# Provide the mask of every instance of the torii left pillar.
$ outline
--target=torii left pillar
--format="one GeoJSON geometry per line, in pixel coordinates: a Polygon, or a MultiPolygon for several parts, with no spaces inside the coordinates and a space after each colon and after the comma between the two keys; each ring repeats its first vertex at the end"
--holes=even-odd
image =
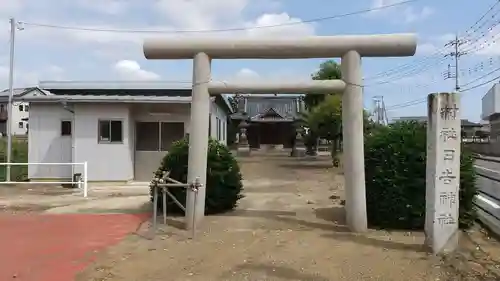
{"type": "Polygon", "coordinates": [[[191,108],[190,107],[191,116],[189,138],[188,171],[188,183],[193,183],[197,177],[204,187],[199,189],[197,198],[192,190],[187,189],[186,208],[186,229],[193,229],[194,224],[198,224],[204,215],[205,207],[206,190],[205,186],[206,182],[206,174],[208,146],[207,142],[209,135],[210,97],[208,89],[211,73],[210,60],[209,56],[205,53],[200,52],[195,55],[193,61],[193,84],[191,108]],[[195,198],[199,199],[195,203],[195,198]]]}

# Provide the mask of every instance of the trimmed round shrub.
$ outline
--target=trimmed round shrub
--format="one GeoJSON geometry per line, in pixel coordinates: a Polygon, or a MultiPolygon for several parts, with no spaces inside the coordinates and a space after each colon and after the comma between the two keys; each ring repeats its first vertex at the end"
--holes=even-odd
{"type": "MultiPolygon", "coordinates": [[[[367,210],[369,224],[374,227],[390,229],[423,229],[425,221],[426,167],[426,125],[418,122],[398,122],[389,126],[378,128],[369,135],[365,135],[365,165],[367,210]]],[[[477,192],[475,183],[476,179],[473,156],[469,150],[462,146],[461,151],[461,159],[459,205],[459,226],[466,229],[472,225],[476,217],[473,199],[477,192]]]]}
{"type": "MultiPolygon", "coordinates": [[[[205,213],[210,214],[221,213],[232,210],[236,207],[239,199],[243,198],[242,192],[243,190],[241,173],[237,161],[225,145],[215,140],[209,140],[208,148],[207,167],[205,213]]],[[[150,185],[150,189],[151,201],[153,198],[154,186],[159,178],[168,173],[170,178],[185,183],[187,182],[188,164],[188,156],[189,144],[187,138],[174,143],[170,148],[169,151],[163,159],[161,165],[155,173],[150,185]]],[[[186,198],[186,188],[173,187],[168,190],[177,200],[185,206],[186,198]]],[[[167,213],[174,214],[184,213],[171,198],[167,194],[167,213]]],[[[161,194],[159,193],[157,208],[161,209],[163,204],[161,194]]]]}

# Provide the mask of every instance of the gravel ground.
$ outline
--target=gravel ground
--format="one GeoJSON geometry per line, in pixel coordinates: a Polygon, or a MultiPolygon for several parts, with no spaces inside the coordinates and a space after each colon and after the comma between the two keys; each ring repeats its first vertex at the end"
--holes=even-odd
{"type": "Polygon", "coordinates": [[[340,171],[332,168],[328,158],[300,160],[280,155],[257,156],[240,159],[244,179],[245,197],[236,211],[225,215],[207,217],[195,240],[191,240],[188,233],[180,229],[182,218],[169,219],[169,225],[160,229],[153,240],[146,239],[140,234],[148,232],[148,225],[143,225],[143,230],[102,254],[95,263],[79,276],[76,280],[119,280],[123,281],[142,280],[214,280],[312,280],[316,281],[363,280],[399,281],[410,280],[438,280],[443,274],[443,268],[437,259],[428,256],[422,248],[423,233],[372,231],[363,235],[352,235],[344,225],[344,211],[340,203],[343,197],[343,177],[340,171]]]}
{"type": "MultiPolygon", "coordinates": [[[[150,222],[145,223],[138,231],[117,245],[99,254],[97,260],[78,276],[77,280],[141,281],[196,280],[204,281],[241,280],[353,281],[358,280],[402,281],[406,280],[475,281],[500,281],[500,244],[479,226],[463,234],[459,251],[446,257],[434,257],[427,254],[422,247],[424,237],[422,233],[374,231],[361,235],[351,234],[345,226],[344,209],[341,204],[344,196],[342,171],[332,167],[328,156],[301,160],[276,153],[265,155],[255,155],[240,159],[246,196],[235,211],[226,215],[206,217],[196,238],[192,240],[187,232],[182,229],[182,218],[169,218],[166,226],[161,225],[152,240],[150,222]]],[[[147,187],[133,186],[110,186],[94,187],[86,200],[79,191],[46,185],[0,185],[0,215],[32,213],[92,213],[143,212],[149,210],[148,203],[147,187]]]]}

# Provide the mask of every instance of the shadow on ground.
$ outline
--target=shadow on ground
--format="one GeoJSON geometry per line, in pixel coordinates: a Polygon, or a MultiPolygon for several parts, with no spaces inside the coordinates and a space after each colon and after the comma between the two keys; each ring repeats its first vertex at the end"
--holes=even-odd
{"type": "Polygon", "coordinates": [[[311,169],[309,170],[318,169],[324,169],[333,168],[333,166],[331,162],[330,163],[326,162],[322,162],[318,163],[314,162],[313,163],[304,161],[304,162],[284,163],[283,163],[279,165],[283,168],[287,168],[305,170],[311,169]]]}
{"type": "MultiPolygon", "coordinates": [[[[152,217],[152,204],[149,202],[145,202],[139,206],[118,208],[85,208],[85,206],[79,209],[77,204],[74,212],[84,214],[130,214],[134,215],[135,214],[140,214],[142,217],[146,213],[150,213],[152,217]]],[[[158,212],[158,219],[161,214],[161,212],[158,212]]]]}
{"type": "MultiPolygon", "coordinates": [[[[271,277],[284,279],[288,280],[311,281],[328,281],[331,279],[314,274],[310,274],[301,272],[297,270],[287,267],[275,265],[263,264],[259,264],[245,263],[237,266],[232,269],[231,272],[251,271],[263,273],[267,277],[271,277]]],[[[227,272],[221,276],[225,281],[227,278],[231,278],[231,273],[227,272]]]]}
{"type": "MultiPolygon", "coordinates": [[[[288,211],[261,210],[260,210],[238,210],[222,215],[223,216],[232,216],[243,217],[262,218],[272,220],[285,223],[292,225],[296,225],[312,229],[331,230],[338,232],[344,232],[349,231],[345,225],[337,225],[329,223],[323,223],[311,221],[300,219],[296,217],[296,212],[288,211]]],[[[333,212],[339,212],[338,208],[329,208],[333,212]]]]}
{"type": "Polygon", "coordinates": [[[386,249],[390,249],[404,251],[409,251],[426,252],[425,248],[422,244],[408,243],[386,240],[382,237],[369,237],[369,233],[363,234],[351,233],[346,224],[345,209],[340,206],[325,208],[318,208],[314,210],[315,216],[319,221],[312,221],[300,219],[296,217],[296,212],[286,211],[262,210],[237,210],[221,216],[232,216],[245,217],[262,218],[285,223],[292,225],[296,225],[310,229],[318,229],[331,232],[321,236],[338,240],[352,242],[364,245],[372,246],[386,249]]]}

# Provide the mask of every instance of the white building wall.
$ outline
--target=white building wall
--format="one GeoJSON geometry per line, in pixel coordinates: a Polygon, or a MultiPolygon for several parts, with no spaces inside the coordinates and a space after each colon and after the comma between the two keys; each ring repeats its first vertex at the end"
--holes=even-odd
{"type": "Polygon", "coordinates": [[[78,104],[74,106],[75,115],[74,134],[74,144],[75,148],[74,155],[75,157],[74,162],[88,162],[88,181],[126,181],[133,180],[134,175],[133,164],[133,139],[130,130],[131,126],[130,121],[130,112],[128,104],[78,104]],[[122,120],[123,141],[119,143],[99,143],[98,138],[98,126],[99,120],[122,120]]]}
{"type": "MultiPolygon", "coordinates": [[[[135,121],[176,121],[184,123],[186,133],[190,132],[190,110],[164,116],[154,116],[141,112],[134,112],[130,104],[77,104],[71,107],[74,113],[64,109],[60,104],[54,104],[32,103],[29,111],[30,125],[28,138],[29,142],[29,162],[40,163],[71,163],[88,163],[88,181],[129,181],[134,179],[134,165],[137,155],[135,151],[135,121]],[[123,141],[119,143],[99,143],[98,120],[122,120],[123,141]],[[61,136],[61,123],[64,119],[72,121],[72,137],[61,136]]],[[[29,178],[36,179],[48,179],[71,178],[73,173],[83,173],[83,166],[37,166],[29,166],[29,178]]],[[[212,123],[210,135],[214,138],[220,137],[220,142],[227,144],[227,115],[223,109],[214,103],[211,104],[212,123]],[[220,130],[219,135],[216,130],[220,130]]]]}
{"type": "Polygon", "coordinates": [[[226,112],[222,109],[223,108],[214,102],[212,102],[211,107],[211,129],[210,136],[213,138],[218,140],[224,144],[227,144],[227,116],[226,112]]]}
{"type": "Polygon", "coordinates": [[[482,99],[482,113],[481,115],[482,119],[486,120],[492,115],[496,113],[500,113],[500,84],[494,84],[493,87],[488,90],[488,91],[482,99]]]}
{"type": "Polygon", "coordinates": [[[25,135],[28,131],[28,121],[23,121],[23,119],[25,119],[29,118],[29,104],[24,102],[14,102],[13,105],[12,117],[13,121],[12,125],[13,125],[12,131],[14,135],[25,135]]]}
{"type": "MultiPolygon", "coordinates": [[[[134,130],[136,122],[152,122],[179,123],[183,123],[183,127],[184,135],[189,132],[189,121],[190,117],[188,104],[165,104],[155,108],[145,106],[145,107],[137,106],[132,115],[133,124],[134,130]],[[151,110],[155,111],[152,114],[151,110]]],[[[140,150],[142,151],[135,151],[135,146],[133,147],[134,155],[134,179],[137,181],[148,181],[152,179],[154,173],[160,165],[164,157],[167,153],[167,151],[160,151],[156,150],[148,151],[140,150]]],[[[130,136],[133,136],[134,140],[138,137],[135,132],[130,136]]],[[[160,133],[163,135],[164,132],[160,133]]]]}
{"type": "MultiPolygon", "coordinates": [[[[29,117],[29,103],[23,102],[13,102],[12,121],[12,131],[13,135],[26,135],[28,128],[28,121],[24,121],[22,120],[29,117]]],[[[0,111],[6,111],[9,103],[0,103],[0,111]]],[[[5,129],[6,131],[6,126],[5,129]]]]}
{"type": "MultiPolygon", "coordinates": [[[[28,162],[33,163],[61,163],[68,162],[67,160],[71,158],[71,139],[68,140],[68,137],[61,136],[61,120],[71,120],[72,114],[59,105],[51,104],[37,104],[30,108],[30,128],[28,138],[28,162]]],[[[71,178],[71,167],[59,165],[55,166],[43,165],[30,165],[28,168],[28,177],[31,179],[52,179],[71,178]]]]}

